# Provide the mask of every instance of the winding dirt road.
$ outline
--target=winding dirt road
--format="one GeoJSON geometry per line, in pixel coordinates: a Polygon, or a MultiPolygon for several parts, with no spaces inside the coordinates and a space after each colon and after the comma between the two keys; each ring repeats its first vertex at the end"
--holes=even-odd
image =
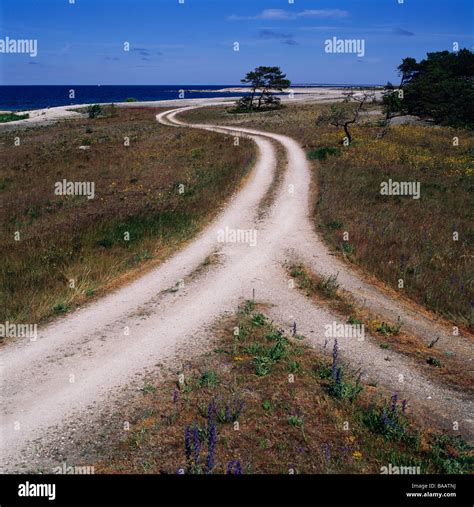
{"type": "MultiPolygon", "coordinates": [[[[445,328],[414,312],[372,286],[331,255],[315,233],[309,218],[310,169],[304,152],[295,140],[284,136],[242,128],[202,125],[188,126],[224,133],[232,143],[235,136],[250,136],[257,145],[259,157],[247,183],[229,202],[221,215],[191,243],[157,268],[125,287],[41,329],[36,341],[15,341],[4,347],[1,356],[1,390],[2,404],[0,453],[2,457],[1,472],[18,471],[26,464],[42,463],[32,444],[35,439],[45,443],[54,438],[51,428],[94,415],[94,408],[108,402],[108,394],[168,358],[172,358],[178,348],[188,347],[190,355],[197,352],[194,338],[225,312],[231,312],[255,290],[257,300],[271,304],[270,314],[275,321],[287,329],[294,320],[298,323],[298,332],[317,348],[324,345],[324,326],[341,320],[327,308],[315,306],[295,289],[290,288],[283,264],[290,259],[300,258],[318,273],[331,274],[338,272],[341,285],[366,304],[389,316],[398,315],[422,338],[432,337],[434,332],[442,334],[442,342],[452,340],[445,328]],[[270,210],[263,219],[258,219],[258,206],[272,183],[276,164],[275,143],[281,143],[287,154],[287,168],[270,210]],[[223,231],[256,231],[256,242],[220,242],[223,231]],[[221,263],[206,270],[198,270],[207,256],[217,252],[221,263]]],[[[423,375],[412,361],[391,351],[382,350],[369,335],[363,340],[339,339],[341,355],[357,367],[362,367],[368,379],[397,392],[436,424],[451,429],[454,421],[459,423],[461,433],[469,439],[473,438],[473,402],[460,392],[437,385],[423,375]]],[[[175,127],[188,127],[175,116],[190,107],[176,109],[159,114],[156,119],[162,124],[175,127]]],[[[473,348],[464,337],[457,337],[456,344],[450,343],[450,349],[470,357],[473,348]]]]}

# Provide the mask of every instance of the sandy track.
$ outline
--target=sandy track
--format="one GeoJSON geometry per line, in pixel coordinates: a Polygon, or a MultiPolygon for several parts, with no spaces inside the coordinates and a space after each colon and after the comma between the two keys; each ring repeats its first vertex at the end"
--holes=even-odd
{"type": "MultiPolygon", "coordinates": [[[[224,312],[234,311],[240,301],[256,291],[256,299],[273,304],[271,312],[276,321],[286,326],[296,319],[300,331],[316,346],[321,345],[324,325],[340,320],[326,309],[314,306],[294,289],[289,289],[282,263],[290,257],[300,255],[308,259],[316,270],[340,270],[340,281],[354,284],[353,289],[365,287],[357,277],[338,264],[314,234],[308,217],[310,172],[304,152],[295,141],[285,136],[232,127],[193,125],[193,127],[221,132],[231,136],[248,135],[257,143],[259,158],[246,186],[233,197],[219,217],[188,246],[157,268],[126,287],[42,329],[36,342],[13,342],[3,349],[1,360],[1,390],[3,409],[0,427],[2,471],[18,470],[20,462],[41,463],[42,456],[32,455],[31,440],[39,439],[46,443],[51,439],[49,428],[89,415],[89,408],[104,402],[111,391],[130,382],[137,375],[151,369],[159,362],[172,357],[177,348],[189,347],[189,355],[197,352],[193,338],[224,312]],[[271,184],[276,163],[274,147],[268,138],[281,143],[287,151],[288,167],[272,208],[263,222],[257,219],[258,204],[271,184]],[[246,243],[218,242],[218,231],[226,229],[257,230],[257,242],[254,247],[246,243]],[[182,288],[174,292],[167,290],[193,272],[207,256],[217,250],[222,261],[218,266],[192,279],[182,288]]],[[[411,361],[392,352],[383,351],[369,336],[362,342],[340,340],[342,355],[364,370],[368,378],[409,398],[412,404],[430,413],[434,421],[449,428],[457,420],[465,437],[472,437],[472,401],[456,392],[437,386],[419,373],[411,361]]],[[[175,116],[187,107],[157,115],[157,120],[166,125],[184,126],[175,116]]]]}

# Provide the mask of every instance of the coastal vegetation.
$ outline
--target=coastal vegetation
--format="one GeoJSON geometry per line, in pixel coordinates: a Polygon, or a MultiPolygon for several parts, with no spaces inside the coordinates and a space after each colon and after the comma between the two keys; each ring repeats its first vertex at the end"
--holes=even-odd
{"type": "Polygon", "coordinates": [[[95,104],[88,107],[87,111],[88,113],[88,117],[91,119],[96,118],[103,114],[103,108],[99,104],[95,104]]]}
{"type": "Polygon", "coordinates": [[[23,114],[15,113],[8,113],[4,112],[6,113],[0,113],[0,123],[4,123],[8,122],[21,120],[29,118],[29,114],[27,113],[23,114]]]}
{"type": "Polygon", "coordinates": [[[453,52],[445,51],[428,53],[426,58],[418,62],[412,58],[405,58],[398,68],[399,72],[402,77],[400,88],[403,92],[403,98],[398,105],[399,110],[406,113],[432,119],[438,124],[474,129],[474,54],[469,49],[461,49],[453,52]]]}
{"type": "Polygon", "coordinates": [[[248,72],[244,79],[240,80],[243,84],[250,85],[250,90],[249,95],[242,97],[236,104],[236,112],[242,112],[263,111],[280,107],[280,98],[275,96],[275,92],[282,91],[290,86],[291,82],[288,80],[279,67],[259,66],[252,71],[248,72]]]}
{"type": "Polygon", "coordinates": [[[472,326],[472,283],[474,276],[471,259],[473,235],[471,206],[474,168],[473,152],[474,134],[464,128],[434,127],[419,123],[391,126],[383,137],[379,136],[385,117],[381,105],[369,103],[352,130],[355,140],[348,146],[344,145],[342,132],[329,125],[331,104],[292,104],[281,110],[239,115],[238,119],[224,108],[207,108],[184,113],[183,117],[190,121],[240,125],[288,135],[298,140],[313,162],[314,189],[313,200],[313,217],[315,225],[331,247],[348,262],[358,265],[397,291],[401,297],[409,297],[460,326],[472,326]],[[420,185],[420,199],[397,195],[380,195],[381,183],[389,181],[418,181],[420,185]],[[404,281],[402,290],[398,288],[400,278],[404,281]]]}
{"type": "Polygon", "coordinates": [[[234,192],[252,164],[255,148],[249,140],[241,139],[237,148],[232,138],[215,133],[184,129],[169,129],[158,124],[154,116],[162,109],[102,107],[100,116],[69,121],[50,126],[0,134],[2,173],[0,180],[2,243],[0,247],[2,262],[0,277],[1,321],[18,322],[37,322],[49,316],[64,313],[160,262],[198,232],[219,210],[219,206],[234,192]],[[89,191],[81,195],[69,195],[71,183],[89,191]],[[61,196],[54,191],[62,188],[61,196]]]}
{"type": "Polygon", "coordinates": [[[164,372],[165,380],[148,377],[141,391],[132,399],[128,398],[120,419],[133,421],[130,429],[119,434],[114,430],[103,436],[108,446],[101,445],[94,464],[96,473],[238,474],[399,473],[402,465],[407,473],[469,473],[472,448],[455,432],[443,434],[432,430],[426,421],[419,420],[412,414],[410,401],[361,380],[361,372],[353,370],[341,359],[337,341],[328,342],[321,353],[308,344],[303,336],[276,328],[265,314],[265,306],[247,300],[236,314],[220,322],[214,329],[212,350],[193,359],[187,356],[182,368],[164,372]],[[385,469],[390,462],[394,468],[390,473],[385,469]]]}

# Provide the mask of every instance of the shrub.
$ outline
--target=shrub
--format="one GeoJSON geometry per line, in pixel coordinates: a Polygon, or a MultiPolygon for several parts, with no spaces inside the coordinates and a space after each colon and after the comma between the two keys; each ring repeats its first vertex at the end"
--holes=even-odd
{"type": "Polygon", "coordinates": [[[69,309],[69,308],[66,304],[62,303],[57,303],[59,304],[54,305],[52,309],[54,313],[58,314],[59,313],[64,313],[68,311],[69,309]]]}
{"type": "Polygon", "coordinates": [[[429,357],[428,357],[426,361],[427,363],[428,364],[432,366],[438,367],[438,368],[442,366],[442,365],[441,361],[437,358],[431,356],[429,357]]]}
{"type": "Polygon", "coordinates": [[[474,87],[472,79],[474,72],[474,55],[469,49],[461,49],[457,52],[451,52],[447,51],[428,53],[427,58],[417,62],[412,58],[406,58],[398,68],[403,77],[403,84],[404,98],[400,106],[410,114],[432,117],[437,123],[458,127],[474,128],[474,87]]]}
{"type": "Polygon", "coordinates": [[[272,364],[272,360],[267,356],[257,356],[254,358],[254,362],[255,370],[256,374],[260,376],[264,376],[270,373],[271,371],[272,364]]]}
{"type": "Polygon", "coordinates": [[[434,456],[433,462],[440,468],[442,473],[451,474],[466,474],[472,472],[473,460],[472,454],[473,448],[459,436],[443,435],[437,435],[434,440],[431,451],[434,456]]]}
{"type": "Polygon", "coordinates": [[[2,123],[14,121],[21,120],[29,118],[29,114],[25,114],[7,113],[2,113],[4,114],[0,114],[0,123],[2,123]]]}
{"type": "Polygon", "coordinates": [[[88,116],[91,120],[92,119],[99,117],[103,112],[102,108],[99,104],[95,104],[88,107],[87,112],[88,112],[88,116]]]}
{"type": "Polygon", "coordinates": [[[202,387],[214,387],[218,385],[219,384],[219,380],[217,374],[213,371],[205,371],[201,376],[199,381],[199,385],[202,387]]]}
{"type": "Polygon", "coordinates": [[[376,328],[376,332],[384,336],[397,335],[399,334],[401,327],[402,324],[400,319],[397,319],[397,324],[393,325],[391,325],[385,322],[383,322],[379,325],[376,328]]]}
{"type": "Polygon", "coordinates": [[[262,326],[265,324],[266,320],[264,315],[260,313],[257,313],[253,315],[252,320],[252,324],[255,326],[262,326]]]}
{"type": "Polygon", "coordinates": [[[410,440],[409,436],[407,432],[407,421],[405,415],[407,403],[404,399],[400,408],[398,405],[398,396],[395,394],[391,397],[390,404],[385,404],[381,407],[374,407],[365,414],[364,423],[373,431],[382,435],[387,439],[398,440],[410,440]]]}
{"type": "Polygon", "coordinates": [[[318,160],[324,160],[326,159],[328,155],[339,155],[340,153],[340,149],[336,147],[324,147],[313,150],[312,150],[307,153],[307,158],[311,160],[317,159],[318,160]]]}
{"type": "Polygon", "coordinates": [[[334,275],[330,275],[318,283],[317,288],[329,297],[331,298],[335,297],[339,288],[339,283],[337,282],[338,274],[334,275]]]}

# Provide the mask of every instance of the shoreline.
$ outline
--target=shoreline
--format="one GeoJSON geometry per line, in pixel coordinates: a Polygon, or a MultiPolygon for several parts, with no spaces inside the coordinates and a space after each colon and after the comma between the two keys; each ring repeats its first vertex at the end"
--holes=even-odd
{"type": "MultiPolygon", "coordinates": [[[[242,98],[236,95],[231,97],[191,98],[128,102],[104,102],[57,106],[45,108],[28,110],[5,111],[6,113],[29,114],[29,118],[10,122],[0,123],[0,131],[11,130],[11,127],[24,126],[37,126],[48,125],[57,121],[65,119],[79,118],[84,115],[78,110],[97,104],[104,106],[109,106],[113,104],[117,107],[176,107],[192,105],[198,105],[207,106],[228,104],[242,98]]],[[[302,87],[295,91],[293,97],[287,94],[280,97],[283,103],[318,103],[337,101],[342,99],[348,88],[324,87],[302,87]]],[[[224,88],[220,90],[213,90],[213,93],[244,93],[249,90],[245,88],[224,88]]],[[[373,86],[366,89],[373,89],[380,94],[381,90],[377,91],[373,86]]],[[[356,89],[363,89],[360,87],[352,87],[356,89]]]]}

